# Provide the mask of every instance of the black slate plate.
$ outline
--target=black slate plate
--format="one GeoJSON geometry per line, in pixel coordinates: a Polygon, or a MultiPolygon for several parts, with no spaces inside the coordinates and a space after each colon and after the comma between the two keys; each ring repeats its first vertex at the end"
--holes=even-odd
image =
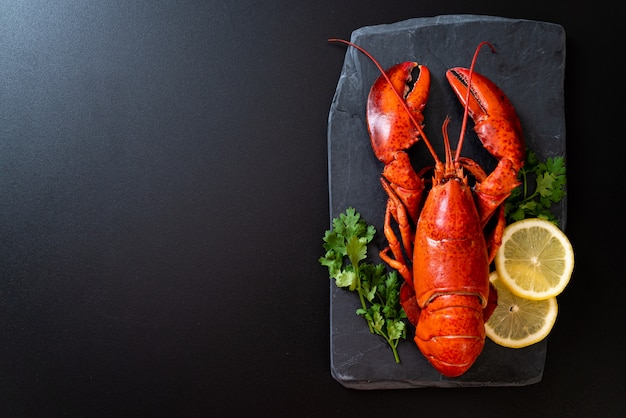
{"type": "MultiPolygon", "coordinates": [[[[545,22],[472,15],[449,15],[429,18],[411,19],[393,24],[365,27],[352,32],[351,41],[368,50],[386,68],[403,61],[416,61],[429,67],[431,71],[431,93],[425,112],[426,132],[441,156],[441,125],[447,115],[452,117],[449,130],[453,147],[458,135],[463,110],[445,80],[445,70],[455,66],[469,67],[476,46],[482,41],[489,41],[497,49],[494,55],[487,47],[481,51],[475,70],[490,78],[503,89],[515,107],[522,124],[527,146],[542,158],[565,155],[565,127],[563,97],[565,54],[565,32],[561,26],[545,22]]],[[[396,364],[389,348],[381,338],[369,333],[364,319],[354,314],[359,305],[357,295],[336,287],[331,279],[330,294],[331,374],[343,386],[359,389],[388,389],[425,387],[518,386],[532,384],[541,380],[547,351],[547,340],[523,349],[506,349],[487,340],[484,350],[471,369],[459,378],[448,378],[439,374],[423,357],[413,342],[411,335],[399,345],[400,364],[396,364]]],[[[348,207],[354,207],[368,223],[375,226],[379,232],[368,253],[371,262],[379,263],[378,252],[385,245],[382,230],[386,198],[379,182],[382,165],[375,157],[370,146],[365,119],[365,106],[369,89],[379,74],[377,69],[363,54],[349,47],[329,115],[328,133],[330,218],[336,217],[348,207]]],[[[490,171],[496,164],[471,131],[465,139],[464,154],[478,161],[490,171]]],[[[410,152],[413,164],[419,167],[433,163],[421,141],[410,152]]],[[[555,212],[563,228],[566,220],[566,204],[564,200],[555,212]]]]}

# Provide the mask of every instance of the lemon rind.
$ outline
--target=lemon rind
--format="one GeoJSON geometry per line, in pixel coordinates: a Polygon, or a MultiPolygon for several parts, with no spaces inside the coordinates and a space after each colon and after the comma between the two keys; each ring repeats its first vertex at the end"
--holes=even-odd
{"type": "Polygon", "coordinates": [[[502,239],[503,245],[501,245],[495,259],[495,266],[501,279],[511,292],[517,296],[532,300],[543,300],[555,297],[564,291],[570,280],[573,272],[574,264],[574,255],[571,243],[563,231],[549,221],[537,218],[528,218],[508,225],[503,234],[502,239]],[[552,236],[559,240],[564,249],[566,256],[564,259],[565,264],[562,276],[566,278],[560,281],[558,285],[553,287],[546,291],[542,292],[538,292],[521,287],[516,282],[511,276],[504,265],[504,242],[509,239],[516,232],[522,229],[534,226],[541,227],[547,229],[551,232],[552,236]]]}

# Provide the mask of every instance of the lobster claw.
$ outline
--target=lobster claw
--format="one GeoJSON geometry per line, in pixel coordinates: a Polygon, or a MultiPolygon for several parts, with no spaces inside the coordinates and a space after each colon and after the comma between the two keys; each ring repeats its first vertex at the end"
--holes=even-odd
{"type": "Polygon", "coordinates": [[[430,75],[427,67],[419,65],[415,62],[405,62],[393,66],[385,72],[391,82],[391,86],[383,75],[376,80],[369,93],[367,105],[367,121],[372,147],[377,158],[385,164],[388,164],[394,160],[396,152],[408,149],[419,140],[419,132],[413,125],[411,117],[406,111],[405,104],[415,120],[421,125],[424,119],[422,111],[426,104],[429,95],[430,75]],[[412,71],[417,67],[421,71],[411,90],[409,86],[412,79],[412,71]],[[404,101],[404,105],[398,98],[398,93],[404,101]]]}
{"type": "Polygon", "coordinates": [[[474,122],[474,130],[486,150],[498,160],[497,166],[493,172],[476,186],[477,203],[483,224],[487,222],[497,208],[510,194],[511,190],[520,184],[516,175],[523,165],[525,157],[525,147],[521,124],[513,106],[509,100],[499,87],[485,76],[475,72],[471,74],[471,88],[468,102],[466,104],[467,92],[467,87],[470,82],[470,70],[458,67],[447,71],[446,76],[450,85],[463,106],[467,106],[469,114],[474,122]]]}
{"type": "Polygon", "coordinates": [[[386,165],[382,174],[388,181],[394,192],[403,203],[411,219],[416,222],[419,210],[419,203],[424,187],[422,179],[415,172],[405,151],[420,139],[419,129],[415,125],[422,126],[424,117],[422,112],[428,99],[430,83],[430,73],[427,67],[419,65],[415,62],[403,62],[390,68],[385,72],[386,76],[381,75],[375,82],[370,90],[367,105],[367,122],[372,147],[377,158],[386,165]],[[411,89],[412,73],[416,66],[419,70],[419,74],[411,89]]]}

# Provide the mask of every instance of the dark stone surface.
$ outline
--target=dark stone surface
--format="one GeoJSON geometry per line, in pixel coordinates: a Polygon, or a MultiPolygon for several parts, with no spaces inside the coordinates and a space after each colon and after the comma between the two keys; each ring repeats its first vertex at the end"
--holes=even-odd
{"type": "MultiPolygon", "coordinates": [[[[515,107],[522,124],[527,146],[542,158],[565,155],[564,84],[565,50],[565,32],[561,26],[545,22],[472,15],[448,15],[429,18],[413,19],[392,24],[365,27],[353,32],[351,41],[367,49],[386,68],[401,61],[416,61],[429,67],[432,77],[430,98],[425,111],[426,132],[441,156],[441,125],[447,114],[452,117],[449,130],[453,147],[459,132],[462,110],[445,79],[445,72],[449,67],[469,66],[476,46],[482,41],[490,41],[498,53],[492,54],[487,47],[481,51],[475,70],[490,78],[503,89],[515,107]]],[[[541,380],[548,346],[547,339],[525,349],[508,349],[487,341],[484,350],[472,368],[462,376],[452,379],[441,375],[424,359],[412,340],[413,329],[409,330],[410,337],[399,345],[401,364],[396,364],[390,351],[383,340],[369,332],[363,319],[355,314],[358,304],[357,295],[337,288],[331,279],[330,293],[331,371],[334,378],[346,387],[361,389],[386,389],[422,387],[515,386],[532,384],[541,380]]],[[[366,221],[378,228],[377,240],[370,248],[369,255],[374,262],[378,262],[377,253],[384,244],[382,230],[386,197],[379,184],[382,165],[375,157],[370,147],[365,120],[365,105],[370,86],[380,73],[366,57],[349,47],[330,112],[328,128],[330,213],[331,219],[351,206],[361,213],[366,221]]],[[[476,159],[490,171],[495,162],[481,147],[472,132],[465,139],[464,154],[476,159]]],[[[411,158],[416,168],[431,163],[425,148],[419,142],[411,151],[411,158]]],[[[566,201],[555,210],[563,228],[566,221],[566,201]]]]}

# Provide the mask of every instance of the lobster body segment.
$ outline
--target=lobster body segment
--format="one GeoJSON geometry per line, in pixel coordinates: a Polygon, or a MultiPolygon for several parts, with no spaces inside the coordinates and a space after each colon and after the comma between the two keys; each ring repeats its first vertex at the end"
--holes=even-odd
{"type": "Polygon", "coordinates": [[[497,304],[497,295],[489,283],[489,266],[500,244],[505,223],[503,202],[518,184],[517,174],[523,164],[525,148],[520,123],[512,105],[501,90],[492,81],[473,71],[474,60],[471,69],[455,68],[448,71],[447,78],[465,110],[463,127],[468,116],[474,120],[474,128],[482,144],[499,162],[489,175],[473,160],[461,156],[463,135],[453,156],[447,132],[447,118],[442,129],[446,155],[444,161],[440,160],[424,132],[422,112],[428,99],[430,74],[426,66],[411,62],[397,64],[386,71],[365,51],[357,47],[374,61],[382,73],[370,90],[367,106],[367,121],[372,147],[377,157],[384,165],[381,183],[388,197],[384,226],[384,230],[389,246],[380,252],[381,258],[400,273],[405,280],[400,293],[401,303],[415,329],[415,343],[432,365],[445,376],[456,377],[466,372],[482,352],[485,336],[484,324],[497,304]],[[427,167],[415,172],[405,151],[419,141],[426,145],[434,161],[433,167],[427,167]],[[419,76],[411,90],[409,82],[414,68],[420,68],[419,76]]]}
{"type": "Polygon", "coordinates": [[[489,298],[489,276],[487,247],[474,200],[466,178],[460,179],[455,177],[442,184],[434,185],[427,198],[418,221],[415,239],[413,261],[413,283],[416,301],[420,309],[415,332],[415,343],[428,360],[443,374],[449,377],[459,376],[469,369],[482,350],[485,337],[483,311],[489,298]]]}
{"type": "Polygon", "coordinates": [[[489,294],[488,278],[489,274],[486,242],[472,194],[466,179],[455,179],[433,186],[422,209],[418,223],[415,238],[413,260],[413,283],[418,305],[423,308],[433,299],[440,294],[452,293],[473,294],[480,297],[480,305],[485,306],[489,294]]]}

